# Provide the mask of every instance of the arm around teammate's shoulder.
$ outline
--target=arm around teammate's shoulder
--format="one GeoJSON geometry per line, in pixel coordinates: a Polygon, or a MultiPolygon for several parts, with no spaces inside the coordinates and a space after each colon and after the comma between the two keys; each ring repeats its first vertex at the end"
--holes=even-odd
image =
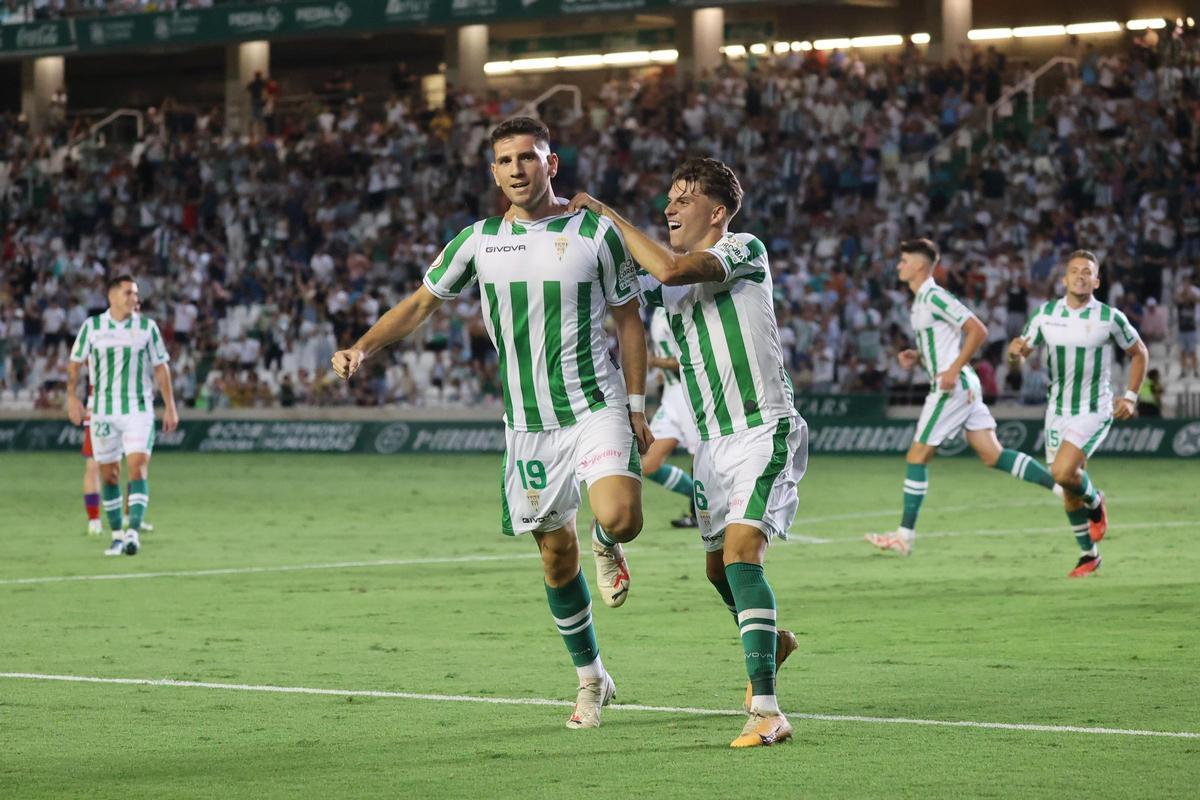
{"type": "Polygon", "coordinates": [[[356,372],[366,358],[408,336],[442,305],[445,300],[437,297],[423,283],[418,289],[384,314],[351,348],[337,351],[332,358],[333,369],[339,377],[348,378],[356,372]]]}
{"type": "Polygon", "coordinates": [[[716,256],[707,252],[677,254],[641,231],[618,213],[588,194],[581,192],[573,197],[568,207],[571,212],[588,209],[609,219],[615,224],[624,239],[630,254],[641,268],[665,285],[685,285],[709,281],[720,281],[726,278],[724,267],[716,256]]]}

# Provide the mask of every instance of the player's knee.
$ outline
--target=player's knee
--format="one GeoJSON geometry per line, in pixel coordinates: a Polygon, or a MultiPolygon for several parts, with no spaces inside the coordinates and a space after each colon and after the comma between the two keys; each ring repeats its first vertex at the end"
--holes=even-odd
{"type": "Polygon", "coordinates": [[[633,540],[641,531],[643,520],[640,506],[632,502],[620,504],[616,509],[611,509],[602,517],[598,515],[598,520],[606,533],[612,538],[620,542],[627,542],[633,540]]]}
{"type": "Polygon", "coordinates": [[[1056,463],[1051,466],[1051,474],[1056,483],[1066,486],[1073,485],[1076,481],[1078,470],[1073,464],[1056,463]]]}

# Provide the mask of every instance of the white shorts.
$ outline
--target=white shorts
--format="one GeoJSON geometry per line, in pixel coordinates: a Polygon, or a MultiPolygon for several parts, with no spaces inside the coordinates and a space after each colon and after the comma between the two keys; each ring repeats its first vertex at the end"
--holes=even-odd
{"type": "Polygon", "coordinates": [[[1090,458],[1106,438],[1113,421],[1111,414],[1103,413],[1087,413],[1069,416],[1058,415],[1048,412],[1045,418],[1044,444],[1047,464],[1052,464],[1062,443],[1069,442],[1082,450],[1086,457],[1090,458]]]}
{"type": "Polygon", "coordinates": [[[957,386],[953,392],[934,391],[927,396],[914,435],[914,442],[937,447],[963,430],[970,431],[996,429],[996,423],[978,391],[957,386]]]}
{"type": "Polygon", "coordinates": [[[677,383],[664,388],[661,401],[650,422],[651,432],[656,439],[673,439],[684,445],[689,453],[694,455],[699,441],[699,434],[692,409],[682,384],[677,383]]]}
{"type": "Polygon", "coordinates": [[[797,485],[806,471],[808,451],[808,428],[802,417],[794,416],[733,434],[699,442],[694,461],[694,498],[701,537],[706,551],[713,552],[723,549],[725,528],[732,524],[746,524],[762,530],[768,541],[774,537],[786,538],[796,514],[799,502],[797,485]]]}
{"type": "Polygon", "coordinates": [[[151,454],[155,438],[155,417],[152,411],[113,415],[104,415],[92,414],[90,423],[93,457],[99,464],[117,463],[124,456],[134,453],[151,454]]]}
{"type": "Polygon", "coordinates": [[[574,425],[560,429],[538,432],[506,431],[506,450],[501,484],[502,530],[506,535],[557,530],[574,519],[581,503],[579,482],[589,483],[608,476],[619,475],[641,479],[641,462],[626,409],[606,407],[588,415],[574,425]]]}

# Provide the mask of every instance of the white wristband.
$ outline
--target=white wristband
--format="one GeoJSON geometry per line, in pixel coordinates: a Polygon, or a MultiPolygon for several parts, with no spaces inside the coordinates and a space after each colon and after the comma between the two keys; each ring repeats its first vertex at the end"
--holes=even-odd
{"type": "Polygon", "coordinates": [[[1123,396],[1125,400],[1127,400],[1136,405],[1138,401],[1138,393],[1131,390],[1126,390],[1123,396]]]}
{"type": "Polygon", "coordinates": [[[641,394],[632,394],[628,396],[629,409],[631,413],[645,413],[645,395],[641,394]]]}

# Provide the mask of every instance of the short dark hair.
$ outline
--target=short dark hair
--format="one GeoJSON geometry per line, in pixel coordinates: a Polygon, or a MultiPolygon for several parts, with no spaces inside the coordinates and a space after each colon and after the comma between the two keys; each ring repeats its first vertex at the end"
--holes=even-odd
{"type": "Polygon", "coordinates": [[[539,120],[524,115],[506,120],[494,128],[490,136],[490,143],[493,148],[499,141],[519,135],[532,135],[536,141],[549,145],[550,141],[550,132],[546,125],[539,120]]]}
{"type": "Polygon", "coordinates": [[[1099,271],[1100,266],[1098,258],[1093,252],[1085,249],[1077,249],[1068,256],[1066,264],[1077,258],[1091,261],[1099,271]]]}
{"type": "Polygon", "coordinates": [[[131,274],[124,273],[111,278],[107,281],[106,288],[106,292],[126,282],[136,283],[135,279],[131,274]]]}
{"type": "Polygon", "coordinates": [[[694,157],[686,160],[673,172],[671,181],[672,185],[681,182],[694,186],[699,193],[719,202],[726,207],[729,219],[738,213],[744,193],[734,172],[724,163],[716,159],[704,157],[694,157]]]}
{"type": "Polygon", "coordinates": [[[940,252],[936,244],[931,240],[927,238],[920,238],[902,241],[899,247],[901,253],[910,254],[918,254],[923,256],[929,260],[930,264],[936,264],[940,257],[940,252]]]}

